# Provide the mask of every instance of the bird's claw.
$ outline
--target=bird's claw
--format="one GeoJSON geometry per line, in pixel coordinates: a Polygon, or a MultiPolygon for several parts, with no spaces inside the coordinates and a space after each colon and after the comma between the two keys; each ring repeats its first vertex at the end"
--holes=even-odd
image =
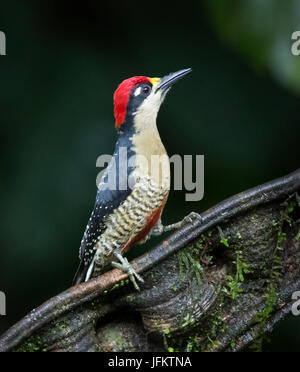
{"type": "Polygon", "coordinates": [[[132,266],[128,261],[127,258],[123,258],[122,263],[112,262],[112,266],[124,271],[125,272],[127,273],[136,290],[138,290],[139,292],[140,289],[136,281],[136,279],[141,282],[144,283],[144,281],[142,277],[136,272],[132,266]]]}
{"type": "Polygon", "coordinates": [[[201,215],[195,212],[192,212],[182,220],[182,225],[189,224],[193,223],[193,220],[197,219],[198,220],[201,222],[202,222],[202,218],[201,215]]]}

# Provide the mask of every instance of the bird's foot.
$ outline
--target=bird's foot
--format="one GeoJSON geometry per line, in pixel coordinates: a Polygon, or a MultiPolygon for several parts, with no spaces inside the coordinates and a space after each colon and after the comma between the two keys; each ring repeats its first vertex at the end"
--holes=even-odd
{"type": "Polygon", "coordinates": [[[202,218],[201,215],[195,212],[191,212],[188,216],[184,217],[185,218],[181,221],[180,225],[181,223],[180,227],[184,226],[184,225],[193,223],[193,221],[197,219],[200,223],[202,222],[202,218]]]}
{"type": "Polygon", "coordinates": [[[125,272],[127,273],[136,290],[140,290],[138,285],[136,281],[136,279],[141,282],[144,283],[144,281],[142,277],[136,272],[132,266],[128,261],[126,257],[125,259],[122,255],[117,255],[117,256],[121,263],[113,262],[112,261],[112,266],[124,271],[125,272]]]}
{"type": "Polygon", "coordinates": [[[202,218],[201,215],[195,212],[191,212],[188,216],[184,217],[184,219],[183,220],[178,222],[171,225],[163,226],[161,223],[154,227],[154,228],[151,233],[153,235],[159,235],[165,232],[172,231],[170,230],[178,229],[182,227],[187,224],[194,223],[192,222],[196,219],[202,222],[202,218]]]}

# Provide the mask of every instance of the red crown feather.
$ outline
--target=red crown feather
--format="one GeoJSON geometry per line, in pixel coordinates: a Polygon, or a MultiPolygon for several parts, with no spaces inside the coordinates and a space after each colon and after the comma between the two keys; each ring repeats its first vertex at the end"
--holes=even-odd
{"type": "Polygon", "coordinates": [[[142,76],[137,76],[125,80],[120,84],[114,94],[114,113],[116,121],[115,125],[118,129],[124,123],[126,116],[126,112],[129,99],[133,88],[142,83],[146,83],[150,81],[148,77],[142,76]]]}

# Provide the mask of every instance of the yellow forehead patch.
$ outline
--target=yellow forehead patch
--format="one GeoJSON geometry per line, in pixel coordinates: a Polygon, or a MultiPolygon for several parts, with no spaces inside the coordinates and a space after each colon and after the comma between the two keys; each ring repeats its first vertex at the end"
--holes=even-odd
{"type": "Polygon", "coordinates": [[[159,84],[161,80],[160,78],[151,78],[149,79],[152,84],[154,88],[159,85],[159,84]]]}

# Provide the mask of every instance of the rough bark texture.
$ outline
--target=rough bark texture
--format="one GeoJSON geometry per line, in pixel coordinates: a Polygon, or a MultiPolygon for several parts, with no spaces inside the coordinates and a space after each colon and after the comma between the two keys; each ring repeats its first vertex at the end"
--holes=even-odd
{"type": "Polygon", "coordinates": [[[291,311],[292,293],[300,289],[300,200],[298,194],[300,190],[300,169],[289,175],[234,196],[203,213],[201,222],[197,220],[177,231],[150,252],[135,260],[132,264],[145,280],[140,292],[134,291],[125,274],[116,269],[88,282],[69,289],[36,309],[0,337],[0,351],[162,351],[166,350],[191,351],[238,351],[249,345],[258,350],[262,340],[269,331],[291,311]]]}

